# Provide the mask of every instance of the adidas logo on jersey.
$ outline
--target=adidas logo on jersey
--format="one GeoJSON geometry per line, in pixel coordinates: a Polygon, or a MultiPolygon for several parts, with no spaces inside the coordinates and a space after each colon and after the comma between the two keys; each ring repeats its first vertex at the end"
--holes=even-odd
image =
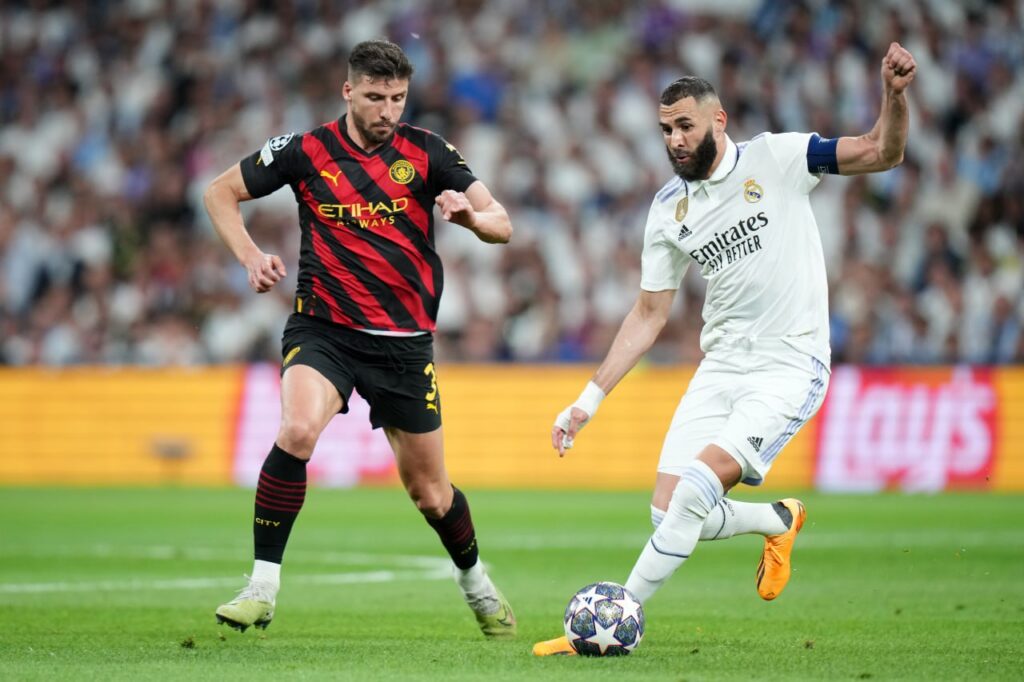
{"type": "Polygon", "coordinates": [[[677,237],[677,240],[681,240],[685,238],[690,237],[692,234],[691,230],[684,224],[681,227],[681,228],[677,237]]]}
{"type": "Polygon", "coordinates": [[[747,440],[751,445],[754,448],[755,452],[759,452],[761,448],[764,440],[760,437],[748,437],[747,440]]]}

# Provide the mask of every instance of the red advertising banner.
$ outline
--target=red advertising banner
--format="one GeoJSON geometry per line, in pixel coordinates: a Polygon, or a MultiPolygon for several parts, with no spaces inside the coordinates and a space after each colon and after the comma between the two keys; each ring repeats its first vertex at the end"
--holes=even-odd
{"type": "Polygon", "coordinates": [[[987,368],[873,369],[844,366],[834,370],[826,400],[820,412],[815,477],[816,488],[831,491],[874,491],[895,489],[912,492],[988,488],[997,454],[999,405],[993,371],[987,368]]]}

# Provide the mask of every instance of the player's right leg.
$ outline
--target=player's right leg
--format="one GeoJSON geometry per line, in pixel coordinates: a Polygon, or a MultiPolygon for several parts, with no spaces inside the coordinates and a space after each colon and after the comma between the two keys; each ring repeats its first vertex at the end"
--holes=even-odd
{"type": "Polygon", "coordinates": [[[409,496],[430,526],[434,529],[453,562],[453,576],[482,633],[489,638],[507,638],[516,636],[517,624],[510,603],[496,587],[487,573],[480,558],[475,529],[467,500],[463,492],[451,484],[444,464],[442,427],[438,426],[435,430],[424,433],[415,433],[387,427],[385,431],[395,453],[401,479],[409,496]]]}
{"type": "Polygon", "coordinates": [[[370,405],[370,422],[376,428],[382,426],[395,455],[399,475],[408,495],[427,523],[435,532],[452,561],[453,576],[483,635],[489,638],[514,637],[517,627],[515,617],[507,599],[497,590],[480,559],[475,527],[466,495],[451,483],[445,466],[442,420],[443,403],[433,360],[433,344],[429,335],[404,338],[372,337],[373,353],[380,356],[382,362],[359,373],[357,389],[370,405]]]}
{"type": "Polygon", "coordinates": [[[234,599],[218,607],[215,612],[217,621],[243,632],[250,626],[266,628],[272,620],[280,583],[280,570],[284,552],[291,530],[304,502],[306,487],[306,466],[319,436],[328,423],[343,407],[343,400],[337,388],[314,367],[303,364],[293,364],[283,373],[281,389],[282,420],[276,441],[262,467],[256,489],[253,532],[254,542],[254,567],[248,583],[234,599]]]}

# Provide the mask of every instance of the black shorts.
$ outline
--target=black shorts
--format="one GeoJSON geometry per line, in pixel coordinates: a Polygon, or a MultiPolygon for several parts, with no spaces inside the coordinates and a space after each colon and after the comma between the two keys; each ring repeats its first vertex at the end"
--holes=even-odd
{"type": "Polygon", "coordinates": [[[289,318],[282,339],[283,362],[281,372],[294,365],[305,365],[314,368],[334,385],[343,399],[342,413],[348,412],[348,402],[354,387],[370,406],[370,420],[373,428],[390,427],[413,433],[426,433],[441,427],[440,399],[433,362],[433,337],[429,334],[407,337],[396,337],[373,335],[300,314],[292,314],[289,318]]]}

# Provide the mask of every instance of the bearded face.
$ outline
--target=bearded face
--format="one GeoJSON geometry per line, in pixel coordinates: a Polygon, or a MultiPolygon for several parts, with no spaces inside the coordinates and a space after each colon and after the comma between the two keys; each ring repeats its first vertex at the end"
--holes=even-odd
{"type": "Polygon", "coordinates": [[[368,143],[375,146],[383,144],[389,141],[395,130],[396,126],[395,122],[391,121],[384,121],[377,119],[371,121],[364,117],[354,106],[349,112],[353,124],[358,131],[362,139],[368,143]]]}
{"type": "Polygon", "coordinates": [[[669,159],[674,171],[679,177],[688,182],[707,179],[710,174],[710,170],[718,152],[718,148],[713,136],[712,128],[709,124],[707,132],[695,150],[682,150],[668,146],[667,151],[669,159]]]}
{"type": "Polygon", "coordinates": [[[343,91],[348,103],[348,115],[350,127],[357,133],[356,137],[370,149],[388,142],[394,134],[405,107],[409,84],[408,79],[391,79],[379,78],[373,79],[362,74],[354,83],[347,82],[343,91]]]}

